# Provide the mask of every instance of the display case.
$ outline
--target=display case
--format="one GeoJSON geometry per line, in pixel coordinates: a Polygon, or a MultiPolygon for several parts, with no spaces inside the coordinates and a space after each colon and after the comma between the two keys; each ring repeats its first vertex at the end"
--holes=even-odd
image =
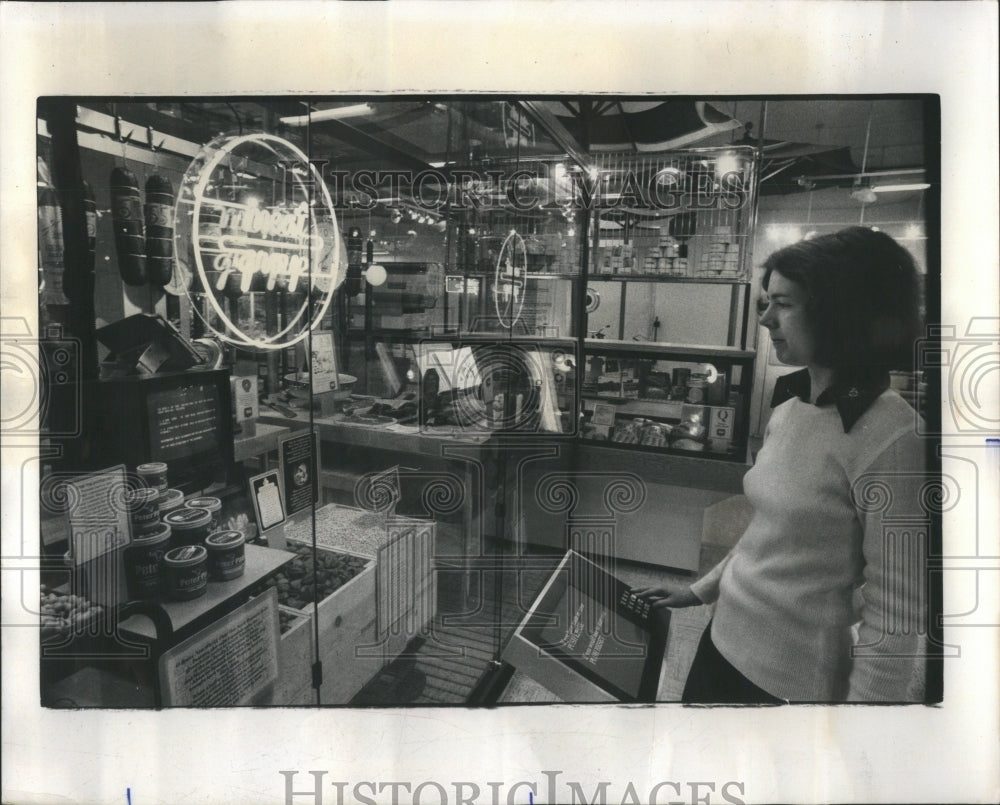
{"type": "Polygon", "coordinates": [[[754,353],[734,348],[642,343],[589,339],[585,343],[581,438],[596,445],[742,461],[746,457],[750,392],[753,376],[754,353]]]}

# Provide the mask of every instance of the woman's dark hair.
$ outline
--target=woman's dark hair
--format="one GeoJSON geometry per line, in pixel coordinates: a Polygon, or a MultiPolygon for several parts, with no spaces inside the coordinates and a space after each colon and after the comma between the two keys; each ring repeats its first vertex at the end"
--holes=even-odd
{"type": "Polygon", "coordinates": [[[801,286],[807,294],[807,310],[812,322],[812,333],[816,341],[816,363],[839,370],[911,370],[913,361],[914,343],[919,334],[920,281],[914,260],[908,251],[887,234],[858,226],[795,243],[772,254],[764,263],[763,288],[767,289],[771,274],[776,272],[801,286]]]}

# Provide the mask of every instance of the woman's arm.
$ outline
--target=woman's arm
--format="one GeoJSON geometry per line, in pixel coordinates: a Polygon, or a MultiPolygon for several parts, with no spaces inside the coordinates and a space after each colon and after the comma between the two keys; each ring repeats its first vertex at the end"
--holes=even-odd
{"type": "Polygon", "coordinates": [[[726,566],[729,562],[732,556],[732,549],[725,557],[712,568],[706,575],[699,579],[691,585],[691,590],[698,598],[701,602],[710,603],[716,601],[719,595],[719,588],[720,580],[726,566]]]}
{"type": "Polygon", "coordinates": [[[928,487],[937,481],[924,472],[925,445],[914,433],[907,433],[892,444],[854,482],[854,497],[863,531],[864,581],[861,591],[863,606],[858,641],[853,647],[848,700],[892,702],[921,701],[923,697],[927,654],[927,561],[930,518],[922,502],[927,500],[928,487]]]}

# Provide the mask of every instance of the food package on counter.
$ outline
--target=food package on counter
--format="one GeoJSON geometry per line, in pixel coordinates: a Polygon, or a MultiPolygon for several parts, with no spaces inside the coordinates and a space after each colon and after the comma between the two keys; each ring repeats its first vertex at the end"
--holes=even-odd
{"type": "Polygon", "coordinates": [[[671,426],[659,423],[649,423],[643,430],[640,440],[641,445],[653,447],[667,447],[670,434],[672,430],[671,426]]]}
{"type": "Polygon", "coordinates": [[[634,420],[629,422],[623,422],[616,424],[614,432],[612,434],[611,441],[616,443],[629,444],[638,444],[640,436],[639,427],[634,420]]]}
{"type": "Polygon", "coordinates": [[[672,429],[669,441],[671,448],[695,451],[704,451],[707,434],[705,407],[699,406],[691,406],[685,405],[682,410],[682,421],[672,429]]]}

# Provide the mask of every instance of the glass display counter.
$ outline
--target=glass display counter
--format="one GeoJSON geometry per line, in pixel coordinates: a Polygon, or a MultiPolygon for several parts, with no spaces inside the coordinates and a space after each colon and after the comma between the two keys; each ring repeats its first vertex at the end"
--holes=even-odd
{"type": "Polygon", "coordinates": [[[583,421],[581,438],[593,443],[627,449],[693,455],[742,462],[746,458],[749,402],[755,353],[730,347],[704,347],[588,339],[585,346],[586,377],[583,383],[583,421]]]}

